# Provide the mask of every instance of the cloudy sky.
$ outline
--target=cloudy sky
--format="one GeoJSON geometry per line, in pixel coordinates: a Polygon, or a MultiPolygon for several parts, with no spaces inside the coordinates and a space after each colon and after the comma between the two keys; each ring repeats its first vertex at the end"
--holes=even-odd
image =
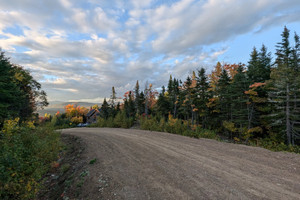
{"type": "Polygon", "coordinates": [[[254,46],[260,47],[263,43],[274,53],[274,45],[281,40],[281,33],[285,25],[293,32],[300,32],[300,0],[149,0],[0,0],[0,46],[11,59],[13,63],[19,64],[30,70],[35,78],[41,83],[43,88],[47,92],[49,101],[58,100],[64,101],[79,100],[98,102],[101,98],[110,96],[112,86],[115,86],[118,96],[122,96],[124,92],[133,88],[137,79],[143,87],[147,80],[157,88],[167,84],[170,74],[178,78],[184,79],[191,71],[203,66],[211,70],[217,61],[228,63],[247,63],[251,51],[254,46]]]}

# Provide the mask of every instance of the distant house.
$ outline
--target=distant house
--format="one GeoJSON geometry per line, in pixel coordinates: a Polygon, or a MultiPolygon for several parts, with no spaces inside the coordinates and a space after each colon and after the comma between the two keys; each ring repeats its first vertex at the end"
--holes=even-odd
{"type": "Polygon", "coordinates": [[[86,117],[87,119],[87,123],[92,124],[92,123],[96,123],[97,121],[97,117],[101,116],[100,115],[100,109],[92,109],[87,113],[86,117]]]}

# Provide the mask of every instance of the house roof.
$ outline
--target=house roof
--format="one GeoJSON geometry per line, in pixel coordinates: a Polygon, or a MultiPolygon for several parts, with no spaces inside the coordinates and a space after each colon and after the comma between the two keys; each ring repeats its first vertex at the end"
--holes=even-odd
{"type": "Polygon", "coordinates": [[[97,116],[99,112],[100,114],[100,109],[92,109],[85,115],[88,117],[92,116],[96,111],[97,113],[96,114],[97,116]]]}

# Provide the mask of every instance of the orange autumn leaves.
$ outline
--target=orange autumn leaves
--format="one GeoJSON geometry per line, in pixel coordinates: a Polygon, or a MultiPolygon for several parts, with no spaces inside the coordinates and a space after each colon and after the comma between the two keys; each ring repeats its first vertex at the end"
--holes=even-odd
{"type": "Polygon", "coordinates": [[[240,65],[236,64],[224,64],[222,65],[219,61],[210,75],[209,74],[211,90],[214,91],[215,91],[218,81],[223,69],[225,69],[228,73],[228,74],[231,79],[232,80],[237,73],[237,70],[240,65]]]}
{"type": "Polygon", "coordinates": [[[89,110],[87,108],[79,106],[68,104],[69,105],[65,106],[65,112],[67,116],[68,117],[70,118],[72,123],[82,123],[83,121],[83,116],[87,114],[89,110]]]}

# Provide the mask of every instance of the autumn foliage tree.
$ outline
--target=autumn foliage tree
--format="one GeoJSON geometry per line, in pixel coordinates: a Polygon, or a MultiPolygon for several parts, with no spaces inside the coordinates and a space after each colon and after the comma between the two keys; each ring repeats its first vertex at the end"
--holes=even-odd
{"type": "Polygon", "coordinates": [[[70,104],[69,103],[66,107],[65,105],[65,111],[66,115],[71,121],[72,122],[76,124],[81,123],[85,122],[84,121],[84,115],[85,117],[88,112],[88,109],[84,107],[74,105],[70,104]]]}

